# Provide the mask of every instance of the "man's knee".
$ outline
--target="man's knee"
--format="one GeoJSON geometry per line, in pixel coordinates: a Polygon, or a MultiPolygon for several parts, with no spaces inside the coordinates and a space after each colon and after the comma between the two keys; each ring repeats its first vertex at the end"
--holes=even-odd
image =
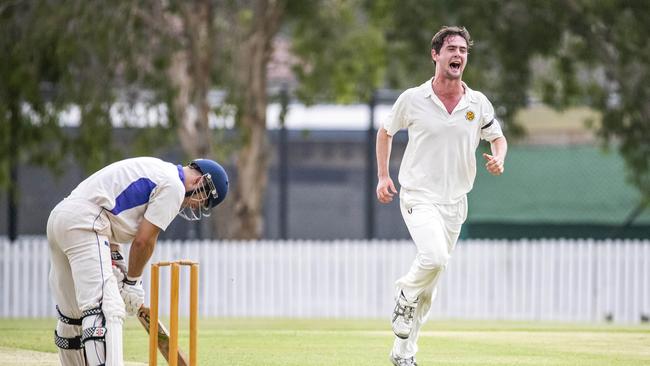
{"type": "Polygon", "coordinates": [[[122,321],[126,318],[125,304],[113,279],[113,283],[109,282],[107,286],[104,287],[104,293],[102,299],[93,299],[92,302],[88,302],[81,304],[81,310],[84,314],[88,315],[97,309],[101,309],[100,314],[107,319],[118,319],[122,321]]]}
{"type": "Polygon", "coordinates": [[[105,324],[105,318],[101,306],[95,306],[97,307],[83,309],[82,316],[82,329],[83,331],[81,340],[83,344],[88,366],[95,366],[104,365],[106,361],[105,342],[106,329],[105,324]]]}
{"type": "Polygon", "coordinates": [[[120,298],[109,297],[105,297],[106,301],[105,303],[92,306],[86,306],[83,310],[82,314],[83,324],[83,330],[82,341],[87,361],[89,366],[102,365],[112,366],[117,365],[122,365],[122,325],[125,314],[124,305],[120,298]],[[112,302],[110,299],[117,300],[112,302]]]}
{"type": "Polygon", "coordinates": [[[86,366],[82,340],[81,341],[82,329],[82,320],[69,317],[61,312],[57,306],[59,317],[56,329],[54,333],[54,339],[55,343],[59,349],[59,354],[60,360],[63,365],[78,366],[86,366]]]}
{"type": "Polygon", "coordinates": [[[102,301],[102,306],[103,312],[107,319],[119,319],[123,321],[126,316],[126,313],[124,301],[121,296],[114,276],[112,276],[105,288],[105,292],[102,301]]]}
{"type": "Polygon", "coordinates": [[[447,265],[449,258],[449,254],[444,254],[428,253],[418,253],[416,259],[420,267],[424,269],[433,270],[439,270],[444,271],[447,265]]]}

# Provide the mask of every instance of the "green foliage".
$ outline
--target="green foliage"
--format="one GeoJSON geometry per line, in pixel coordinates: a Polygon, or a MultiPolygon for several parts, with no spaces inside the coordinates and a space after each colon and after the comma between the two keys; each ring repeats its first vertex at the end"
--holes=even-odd
{"type": "MultiPolygon", "coordinates": [[[[165,68],[169,42],[154,42],[151,29],[145,26],[137,15],[139,9],[131,1],[119,0],[109,2],[77,0],[64,3],[56,1],[37,0],[5,2],[0,7],[0,47],[3,51],[0,63],[0,185],[7,185],[9,165],[15,163],[28,163],[46,166],[58,173],[66,156],[70,153],[88,173],[124,156],[113,142],[113,131],[111,119],[111,108],[118,100],[130,106],[137,101],[156,103],[169,94],[161,69],[165,68]],[[61,123],[62,113],[78,112],[79,128],[72,133],[65,133],[61,123]],[[141,90],[153,90],[146,100],[140,97],[141,90]],[[124,94],[130,87],[139,91],[134,96],[124,94]]],[[[168,136],[172,126],[166,130],[168,136]]]]}
{"type": "Polygon", "coordinates": [[[596,128],[604,146],[611,145],[616,146],[626,162],[628,179],[641,191],[645,206],[650,203],[650,70],[650,46],[645,35],[650,31],[650,26],[647,21],[650,17],[650,8],[643,2],[615,0],[604,2],[576,1],[562,10],[568,14],[565,25],[568,36],[577,40],[579,52],[574,53],[561,48],[555,57],[560,60],[557,64],[560,90],[568,100],[579,98],[584,103],[602,112],[602,124],[596,128]],[[580,69],[585,70],[582,74],[576,71],[580,69]]]}
{"type": "Polygon", "coordinates": [[[373,91],[383,84],[386,61],[384,51],[386,44],[381,29],[370,23],[362,10],[360,1],[339,1],[330,0],[321,2],[319,11],[296,18],[291,24],[293,37],[292,50],[301,60],[294,68],[301,82],[296,95],[309,104],[318,100],[345,103],[369,100],[373,91]]]}
{"type": "Polygon", "coordinates": [[[59,105],[55,101],[46,104],[46,99],[52,90],[52,86],[59,82],[65,67],[57,51],[57,45],[51,33],[45,31],[49,23],[39,21],[52,7],[32,7],[26,2],[3,3],[0,9],[0,47],[3,55],[0,59],[0,185],[9,186],[9,170],[11,165],[29,161],[51,166],[55,169],[60,168],[54,156],[66,148],[55,116],[59,105]],[[41,141],[49,141],[43,145],[41,141]],[[35,34],[41,33],[40,37],[35,34]]]}
{"type": "MultiPolygon", "coordinates": [[[[650,59],[650,42],[646,41],[650,28],[650,7],[643,1],[607,0],[542,1],[526,0],[440,0],[432,2],[416,0],[329,0],[309,1],[284,0],[282,35],[292,37],[292,51],[301,59],[295,67],[300,83],[296,94],[307,103],[367,101],[378,86],[402,89],[421,83],[433,73],[429,46],[432,35],[443,25],[466,25],[475,41],[464,78],[471,87],[483,91],[492,101],[500,118],[512,137],[523,131],[513,122],[516,111],[528,104],[531,94],[560,109],[581,104],[600,110],[603,122],[594,125],[603,145],[619,149],[627,164],[628,177],[650,202],[650,59]]],[[[4,1],[0,6],[0,151],[0,185],[7,185],[10,162],[35,163],[59,170],[66,154],[72,154],[89,172],[121,156],[122,152],[115,147],[110,120],[111,107],[118,100],[132,108],[137,101],[150,105],[170,102],[175,94],[165,75],[172,53],[189,40],[155,24],[149,19],[160,12],[162,2],[154,1],[135,2],[127,0],[101,1],[73,0],[68,2],[36,0],[32,1],[4,1]],[[76,134],[64,134],[59,121],[60,113],[78,106],[82,118],[76,134]]],[[[213,61],[212,85],[228,90],[234,104],[241,106],[233,77],[239,69],[234,55],[253,22],[253,2],[214,2],[217,58],[213,61]]],[[[141,132],[135,151],[146,153],[173,140],[177,123],[170,112],[167,126],[141,132]]],[[[173,1],[164,11],[178,14],[183,8],[173,1]]]]}
{"type": "MultiPolygon", "coordinates": [[[[0,31],[4,36],[0,38],[0,46],[4,55],[0,60],[0,111],[0,131],[3,138],[0,157],[1,174],[0,183],[9,184],[6,172],[10,164],[28,162],[47,166],[59,172],[64,155],[72,145],[79,146],[79,140],[74,141],[64,134],[59,122],[59,115],[73,101],[92,101],[97,94],[90,90],[102,90],[103,79],[94,79],[92,88],[87,87],[91,82],[83,77],[88,75],[103,76],[100,71],[108,52],[91,54],[88,50],[91,44],[98,39],[94,38],[81,42],[80,33],[94,27],[84,27],[82,22],[91,20],[81,15],[91,9],[79,2],[67,6],[47,1],[4,3],[0,10],[0,31]]],[[[92,130],[89,134],[95,141],[102,140],[102,130],[92,130]]],[[[95,158],[95,149],[91,145],[91,150],[79,155],[89,159],[95,158]]]]}

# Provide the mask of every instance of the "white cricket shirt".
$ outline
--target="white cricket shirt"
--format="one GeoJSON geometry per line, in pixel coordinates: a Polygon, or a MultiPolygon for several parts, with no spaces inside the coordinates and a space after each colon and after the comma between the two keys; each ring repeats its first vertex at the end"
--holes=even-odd
{"type": "Polygon", "coordinates": [[[465,93],[451,114],[447,112],[443,102],[432,92],[432,78],[417,87],[408,89],[399,96],[383,126],[391,137],[401,129],[407,128],[409,139],[401,164],[399,174],[399,181],[402,190],[406,190],[410,197],[419,202],[446,204],[458,203],[472,188],[476,173],[476,163],[475,152],[481,138],[490,141],[504,135],[494,115],[494,109],[485,95],[477,91],[472,90],[464,84],[465,93]]]}
{"type": "Polygon", "coordinates": [[[85,199],[103,208],[110,222],[112,238],[116,243],[130,243],[133,239],[143,217],[160,229],[165,230],[178,213],[185,195],[183,167],[150,157],[140,157],[119,161],[109,165],[90,176],[78,185],[71,193],[68,199],[85,199]]]}

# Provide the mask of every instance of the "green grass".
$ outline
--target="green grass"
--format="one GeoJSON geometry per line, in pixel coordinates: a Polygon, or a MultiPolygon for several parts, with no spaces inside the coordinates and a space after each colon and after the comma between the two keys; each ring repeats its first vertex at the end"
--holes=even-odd
{"type": "MultiPolygon", "coordinates": [[[[419,344],[418,365],[439,365],[560,366],[606,366],[619,365],[623,366],[650,365],[650,326],[629,326],[508,322],[432,321],[425,325],[419,344]]],[[[199,365],[259,366],[284,365],[361,366],[390,365],[387,358],[393,340],[389,324],[385,321],[347,320],[235,319],[201,319],[199,326],[199,365]]],[[[57,352],[51,340],[54,319],[0,319],[0,356],[14,350],[29,350],[45,352],[57,352]]],[[[125,326],[125,357],[131,361],[147,362],[147,337],[134,319],[129,319],[125,326]]],[[[187,323],[184,321],[181,336],[181,347],[187,351],[187,323]]],[[[29,366],[29,362],[20,365],[29,366]]]]}

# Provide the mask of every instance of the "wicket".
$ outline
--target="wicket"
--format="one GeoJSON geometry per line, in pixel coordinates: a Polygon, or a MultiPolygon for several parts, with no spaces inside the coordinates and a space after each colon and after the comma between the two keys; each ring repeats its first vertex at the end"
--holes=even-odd
{"type": "Polygon", "coordinates": [[[179,275],[181,266],[190,266],[190,336],[189,345],[190,349],[189,360],[190,366],[196,366],[198,361],[197,356],[198,304],[198,277],[199,263],[187,260],[179,260],[177,261],[152,263],[151,268],[150,312],[149,353],[149,366],[157,366],[158,338],[158,324],[159,308],[158,304],[159,296],[159,277],[160,267],[167,266],[171,267],[170,311],[169,360],[169,366],[178,366],[178,330],[179,308],[179,275]]]}

